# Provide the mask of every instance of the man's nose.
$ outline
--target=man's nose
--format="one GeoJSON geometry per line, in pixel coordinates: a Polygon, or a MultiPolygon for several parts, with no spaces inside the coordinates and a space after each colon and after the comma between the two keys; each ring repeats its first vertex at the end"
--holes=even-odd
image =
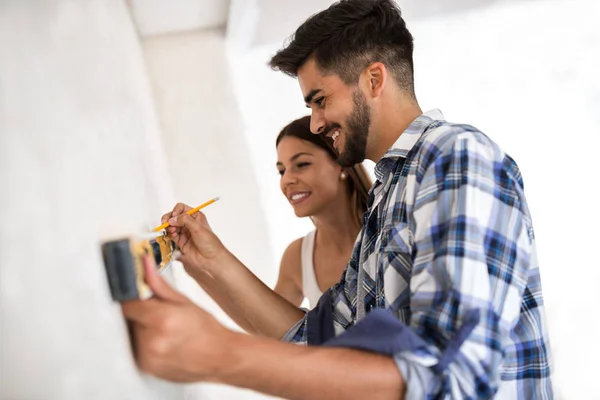
{"type": "Polygon", "coordinates": [[[326,124],[325,120],[322,114],[322,112],[318,111],[313,111],[311,115],[310,128],[310,129],[313,134],[320,134],[324,132],[326,124]]]}

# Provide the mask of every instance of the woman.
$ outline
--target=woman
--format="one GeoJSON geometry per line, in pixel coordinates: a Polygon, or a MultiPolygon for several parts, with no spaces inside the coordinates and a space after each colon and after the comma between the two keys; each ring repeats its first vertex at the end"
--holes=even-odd
{"type": "Polygon", "coordinates": [[[310,217],[316,228],[303,238],[297,239],[288,246],[282,257],[278,281],[274,291],[298,307],[307,298],[311,309],[316,305],[323,292],[339,281],[349,260],[355,240],[361,228],[363,214],[367,208],[368,192],[372,184],[371,180],[361,164],[344,170],[336,161],[337,156],[330,139],[321,135],[312,134],[310,130],[310,115],[289,123],[279,134],[276,141],[278,158],[277,167],[281,176],[281,189],[293,208],[297,217],[310,217]]]}

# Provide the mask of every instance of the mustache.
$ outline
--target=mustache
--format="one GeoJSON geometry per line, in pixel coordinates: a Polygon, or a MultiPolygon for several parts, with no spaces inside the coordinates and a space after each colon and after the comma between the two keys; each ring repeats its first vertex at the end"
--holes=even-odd
{"type": "Polygon", "coordinates": [[[341,127],[340,125],[336,123],[331,123],[333,124],[330,124],[325,128],[321,134],[321,136],[325,137],[333,130],[341,127]]]}

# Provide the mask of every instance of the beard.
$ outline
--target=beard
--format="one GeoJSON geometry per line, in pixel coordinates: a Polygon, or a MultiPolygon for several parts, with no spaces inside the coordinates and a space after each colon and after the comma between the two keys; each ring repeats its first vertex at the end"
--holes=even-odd
{"type": "Polygon", "coordinates": [[[353,110],[347,121],[347,129],[344,148],[338,158],[338,162],[341,166],[346,168],[351,167],[364,161],[366,154],[367,141],[371,120],[370,110],[362,93],[359,89],[355,89],[352,94],[354,106],[353,110]]]}

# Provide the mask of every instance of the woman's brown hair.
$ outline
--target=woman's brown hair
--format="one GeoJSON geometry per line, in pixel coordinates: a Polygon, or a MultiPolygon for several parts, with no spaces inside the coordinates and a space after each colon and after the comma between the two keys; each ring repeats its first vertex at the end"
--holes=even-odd
{"type": "MultiPolygon", "coordinates": [[[[372,181],[366,170],[362,164],[357,164],[352,167],[344,169],[349,176],[348,184],[351,200],[352,213],[357,227],[362,227],[362,218],[364,213],[367,209],[368,193],[372,185],[372,181]]],[[[334,148],[332,139],[322,135],[313,134],[310,130],[310,116],[306,116],[293,121],[283,128],[277,137],[276,142],[276,148],[284,137],[295,137],[299,139],[307,141],[325,150],[333,160],[337,160],[338,155],[334,148]]]]}

